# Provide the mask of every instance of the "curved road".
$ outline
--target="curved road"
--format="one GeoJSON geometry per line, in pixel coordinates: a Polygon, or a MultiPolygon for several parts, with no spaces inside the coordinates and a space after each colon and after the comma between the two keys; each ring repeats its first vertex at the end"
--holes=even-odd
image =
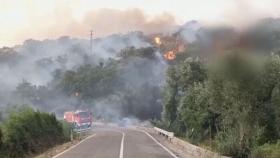
{"type": "Polygon", "coordinates": [[[79,144],[59,155],[53,158],[174,158],[177,157],[173,155],[170,151],[156,142],[149,134],[142,131],[131,129],[126,128],[110,127],[96,127],[94,130],[95,135],[85,140],[79,144]]]}

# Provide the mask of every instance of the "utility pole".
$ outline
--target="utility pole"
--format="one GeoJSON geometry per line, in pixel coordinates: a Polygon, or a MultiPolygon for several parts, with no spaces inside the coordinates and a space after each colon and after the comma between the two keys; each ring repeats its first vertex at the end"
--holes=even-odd
{"type": "Polygon", "coordinates": [[[92,45],[93,37],[93,30],[90,30],[90,54],[93,54],[93,43],[92,45]]]}

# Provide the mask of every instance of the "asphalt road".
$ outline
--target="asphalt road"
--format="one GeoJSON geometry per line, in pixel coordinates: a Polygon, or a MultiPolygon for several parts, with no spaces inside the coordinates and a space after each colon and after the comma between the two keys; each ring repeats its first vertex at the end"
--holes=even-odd
{"type": "Polygon", "coordinates": [[[152,136],[147,133],[130,128],[109,127],[104,126],[98,127],[93,128],[95,135],[85,140],[79,144],[59,155],[54,158],[174,158],[168,149],[163,146],[154,140],[152,136]]]}

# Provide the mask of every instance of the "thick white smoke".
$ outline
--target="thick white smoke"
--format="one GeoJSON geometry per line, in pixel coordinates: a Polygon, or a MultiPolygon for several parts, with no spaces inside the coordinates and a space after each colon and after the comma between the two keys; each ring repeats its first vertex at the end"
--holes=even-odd
{"type": "Polygon", "coordinates": [[[81,65],[85,63],[85,60],[90,60],[91,63],[97,63],[102,60],[105,60],[109,58],[116,58],[117,53],[121,50],[128,47],[132,46],[136,48],[149,46],[149,43],[145,42],[141,34],[137,32],[133,32],[125,35],[118,34],[112,35],[104,38],[100,38],[93,40],[93,52],[90,52],[89,40],[83,39],[78,39],[67,37],[62,37],[56,40],[45,40],[41,41],[33,40],[29,40],[25,41],[23,45],[17,46],[13,48],[17,55],[11,62],[13,62],[9,64],[5,63],[0,63],[0,83],[7,89],[11,90],[15,88],[18,84],[24,80],[36,85],[44,85],[48,83],[52,78],[52,74],[54,70],[59,69],[63,69],[67,70],[72,69],[81,65]]]}
{"type": "Polygon", "coordinates": [[[52,99],[41,101],[40,98],[35,98],[35,103],[28,100],[22,100],[22,98],[16,98],[12,100],[15,90],[19,83],[26,81],[37,86],[45,86],[52,81],[55,70],[74,70],[80,66],[89,63],[97,66],[100,62],[105,62],[109,59],[121,60],[119,54],[124,48],[134,47],[135,49],[148,47],[152,46],[146,39],[144,35],[140,32],[133,32],[126,34],[116,34],[101,38],[94,39],[92,45],[94,46],[91,53],[89,40],[66,37],[62,37],[56,40],[45,40],[41,41],[33,40],[28,40],[22,45],[11,48],[10,52],[13,50],[15,54],[9,61],[0,62],[0,82],[6,87],[0,91],[0,103],[2,107],[8,104],[28,104],[45,111],[55,112],[60,116],[67,110],[73,110],[81,108],[91,108],[95,116],[99,118],[120,119],[125,116],[128,117],[134,117],[134,115],[139,115],[136,117],[149,118],[150,116],[157,117],[159,112],[152,112],[160,109],[160,105],[158,101],[159,97],[159,90],[164,82],[165,71],[167,65],[159,52],[155,53],[155,57],[152,59],[140,57],[135,57],[128,60],[119,65],[118,72],[118,76],[114,79],[121,81],[124,86],[119,89],[118,92],[99,98],[93,98],[90,103],[77,100],[77,98],[69,97],[59,92],[54,94],[46,94],[49,96],[54,95],[52,99]],[[131,106],[131,111],[123,110],[129,108],[131,103],[126,100],[131,98],[135,100],[131,106]],[[36,106],[36,100],[41,104],[36,106]]]}

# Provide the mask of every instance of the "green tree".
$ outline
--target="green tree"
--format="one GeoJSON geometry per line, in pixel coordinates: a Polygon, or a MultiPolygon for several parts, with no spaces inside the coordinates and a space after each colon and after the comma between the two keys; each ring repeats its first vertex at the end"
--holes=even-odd
{"type": "Polygon", "coordinates": [[[169,100],[164,104],[169,113],[165,119],[172,123],[174,128],[170,128],[178,134],[185,136],[195,143],[204,142],[214,139],[214,146],[223,154],[235,157],[245,158],[250,156],[252,151],[259,146],[265,143],[276,143],[279,138],[280,94],[280,59],[276,54],[269,57],[261,58],[239,53],[232,52],[206,64],[197,60],[189,59],[172,67],[171,72],[169,68],[166,92],[170,95],[165,95],[169,100]]]}
{"type": "Polygon", "coordinates": [[[205,136],[209,134],[210,131],[208,129],[209,125],[208,114],[209,116],[208,109],[208,98],[207,90],[202,83],[197,83],[182,97],[179,110],[179,114],[181,117],[183,123],[187,130],[186,132],[186,136],[191,139],[194,143],[196,143],[202,140],[205,136]]]}
{"type": "Polygon", "coordinates": [[[167,77],[168,75],[166,82],[167,86],[165,87],[165,91],[166,93],[164,98],[164,102],[163,117],[166,124],[168,128],[172,128],[172,126],[175,121],[177,116],[178,98],[178,78],[177,73],[175,67],[172,66],[168,68],[167,73],[167,77]]]}
{"type": "Polygon", "coordinates": [[[21,96],[22,101],[25,103],[30,103],[28,102],[32,101],[36,99],[36,86],[35,86],[28,82],[24,80],[23,82],[19,84],[16,88],[16,93],[20,98],[21,96]]]}
{"type": "Polygon", "coordinates": [[[87,99],[100,97],[105,96],[107,94],[112,92],[114,83],[114,78],[116,74],[116,66],[114,61],[111,62],[104,66],[102,65],[97,66],[87,65],[80,66],[76,71],[66,71],[63,76],[61,81],[59,82],[58,87],[62,89],[66,94],[78,97],[86,100],[87,99]]]}
{"type": "Polygon", "coordinates": [[[207,79],[207,72],[205,66],[201,61],[199,58],[194,59],[192,58],[187,58],[183,63],[179,65],[179,72],[178,76],[179,76],[180,85],[181,89],[183,92],[188,90],[188,88],[192,88],[196,83],[201,83],[207,79]]]}

